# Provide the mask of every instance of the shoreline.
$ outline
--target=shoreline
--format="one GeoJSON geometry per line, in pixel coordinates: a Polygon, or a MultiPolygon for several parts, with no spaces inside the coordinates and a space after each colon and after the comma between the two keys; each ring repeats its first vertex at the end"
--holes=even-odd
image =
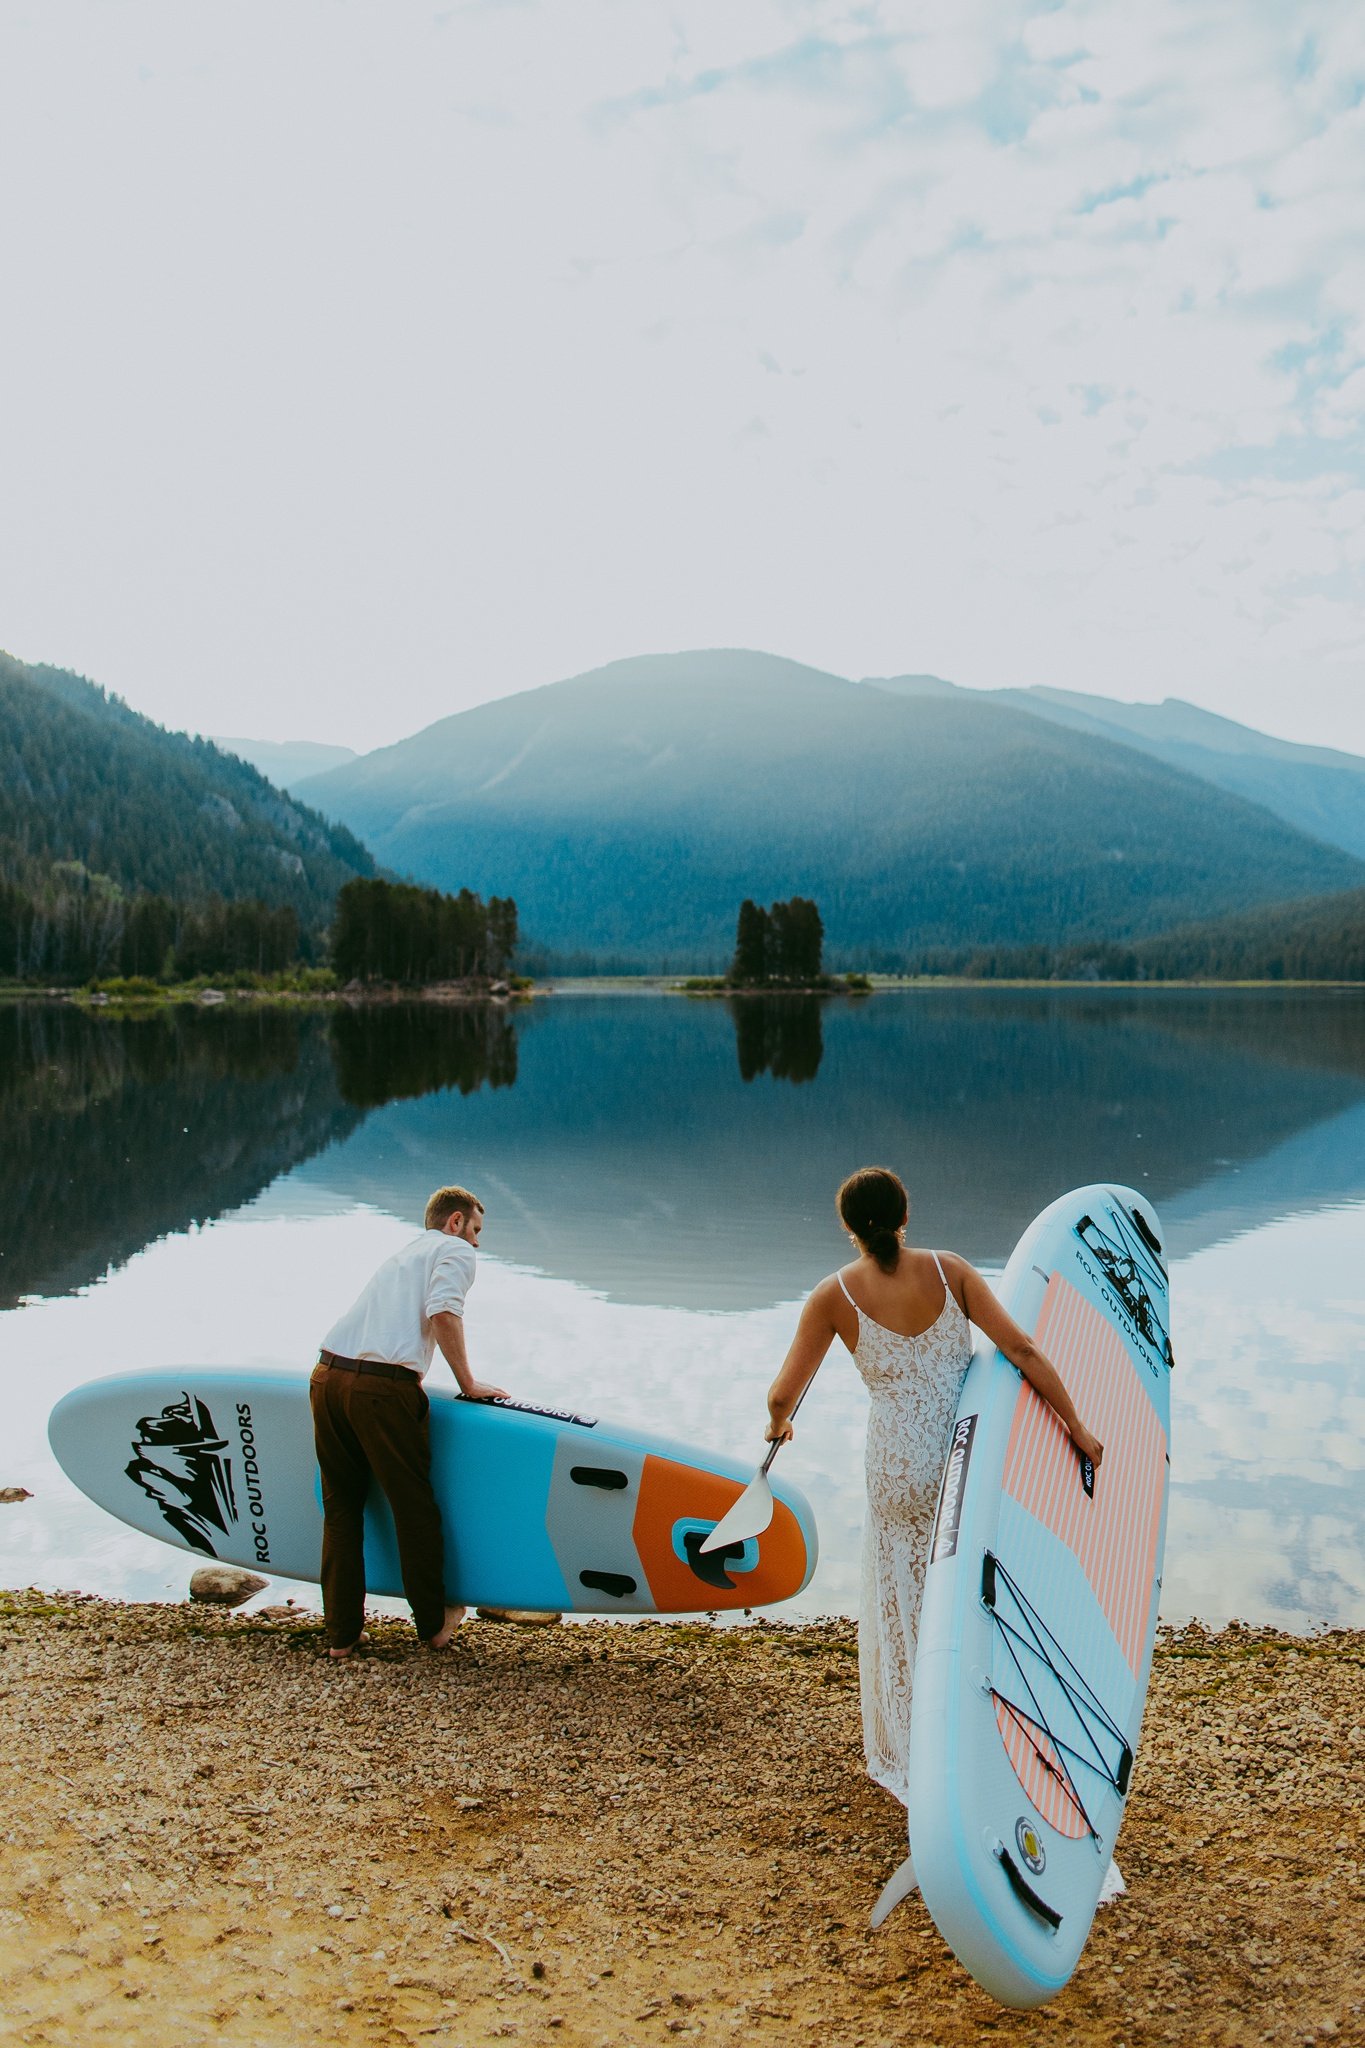
{"type": "Polygon", "coordinates": [[[443,983],[406,987],[390,985],[357,991],[348,989],[192,988],[170,985],[156,994],[130,996],[58,986],[0,986],[0,1004],[61,1004],[83,1010],[145,1015],[176,1007],[210,1008],[240,1004],[363,1008],[423,1004],[435,1007],[489,1005],[511,1008],[552,997],[678,997],[690,1000],[777,998],[844,999],[862,1002],[877,994],[946,992],[1125,993],[1143,996],[1171,993],[1263,992],[1365,994],[1365,981],[1268,979],[1086,980],[869,975],[869,987],[791,988],[784,987],[688,988],[680,975],[614,975],[546,977],[501,994],[443,983]]]}
{"type": "Polygon", "coordinates": [[[1360,2039],[1365,2021],[1358,1957],[1365,1934],[1365,1771],[1360,1745],[1365,1631],[1297,1638],[1250,1627],[1162,1629],[1120,1856],[1129,1891],[1100,1915],[1072,1984],[1040,2013],[1015,2015],[991,2004],[952,1959],[917,1900],[871,1936],[866,1912],[904,1851],[902,1812],[862,1769],[853,1624],[641,1622],[540,1629],[471,1621],[446,1657],[421,1651],[406,1623],[379,1621],[363,1662],[330,1665],[315,1618],[234,1616],[183,1604],[142,1607],[34,1591],[0,1595],[0,1689],[5,1693],[7,1816],[0,1868],[0,1959],[13,2038],[44,2044],[217,2040],[231,2044],[433,2040],[466,2048],[500,2039],[608,2048],[668,2038],[869,2048],[1063,2040],[1097,2048],[1360,2039]]]}

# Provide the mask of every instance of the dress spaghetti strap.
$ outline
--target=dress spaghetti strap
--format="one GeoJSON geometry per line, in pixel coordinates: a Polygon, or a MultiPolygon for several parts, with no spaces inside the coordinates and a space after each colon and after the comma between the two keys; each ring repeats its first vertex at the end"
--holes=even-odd
{"type": "Polygon", "coordinates": [[[835,1276],[841,1289],[849,1303],[859,1314],[858,1305],[850,1293],[843,1279],[842,1272],[836,1272],[835,1276]]]}

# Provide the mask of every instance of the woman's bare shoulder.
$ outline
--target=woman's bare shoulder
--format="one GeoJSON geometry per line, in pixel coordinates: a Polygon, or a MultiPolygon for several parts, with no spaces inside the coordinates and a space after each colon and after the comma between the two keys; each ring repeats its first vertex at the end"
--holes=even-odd
{"type": "Polygon", "coordinates": [[[979,1282],[980,1277],[971,1263],[959,1254],[946,1250],[939,1253],[947,1283],[960,1304],[965,1307],[966,1290],[973,1281],[979,1282]]]}
{"type": "Polygon", "coordinates": [[[826,1276],[812,1289],[808,1300],[823,1307],[829,1307],[844,1300],[845,1296],[840,1274],[836,1271],[826,1276]]]}

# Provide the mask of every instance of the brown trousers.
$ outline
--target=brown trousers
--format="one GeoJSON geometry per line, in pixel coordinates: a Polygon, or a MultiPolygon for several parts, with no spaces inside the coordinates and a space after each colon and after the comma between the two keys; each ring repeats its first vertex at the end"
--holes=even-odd
{"type": "Polygon", "coordinates": [[[309,1385],[324,1512],[321,1582],[328,1641],[336,1649],[352,1645],[362,1633],[366,1590],[363,1549],[364,1505],[372,1476],[386,1496],[394,1518],[403,1586],[419,1636],[426,1639],[440,1633],[445,1615],[443,1536],[440,1513],[430,1482],[429,1400],[415,1371],[398,1380],[317,1365],[309,1385]]]}

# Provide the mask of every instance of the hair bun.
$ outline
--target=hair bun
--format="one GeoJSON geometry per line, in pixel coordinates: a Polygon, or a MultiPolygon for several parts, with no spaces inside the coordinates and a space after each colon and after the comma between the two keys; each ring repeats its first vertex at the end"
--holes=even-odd
{"type": "Polygon", "coordinates": [[[841,1221],[886,1272],[894,1272],[899,1260],[900,1236],[908,1217],[908,1199],[904,1185],[897,1175],[884,1167],[860,1168],[846,1179],[839,1189],[836,1202],[841,1221]]]}

